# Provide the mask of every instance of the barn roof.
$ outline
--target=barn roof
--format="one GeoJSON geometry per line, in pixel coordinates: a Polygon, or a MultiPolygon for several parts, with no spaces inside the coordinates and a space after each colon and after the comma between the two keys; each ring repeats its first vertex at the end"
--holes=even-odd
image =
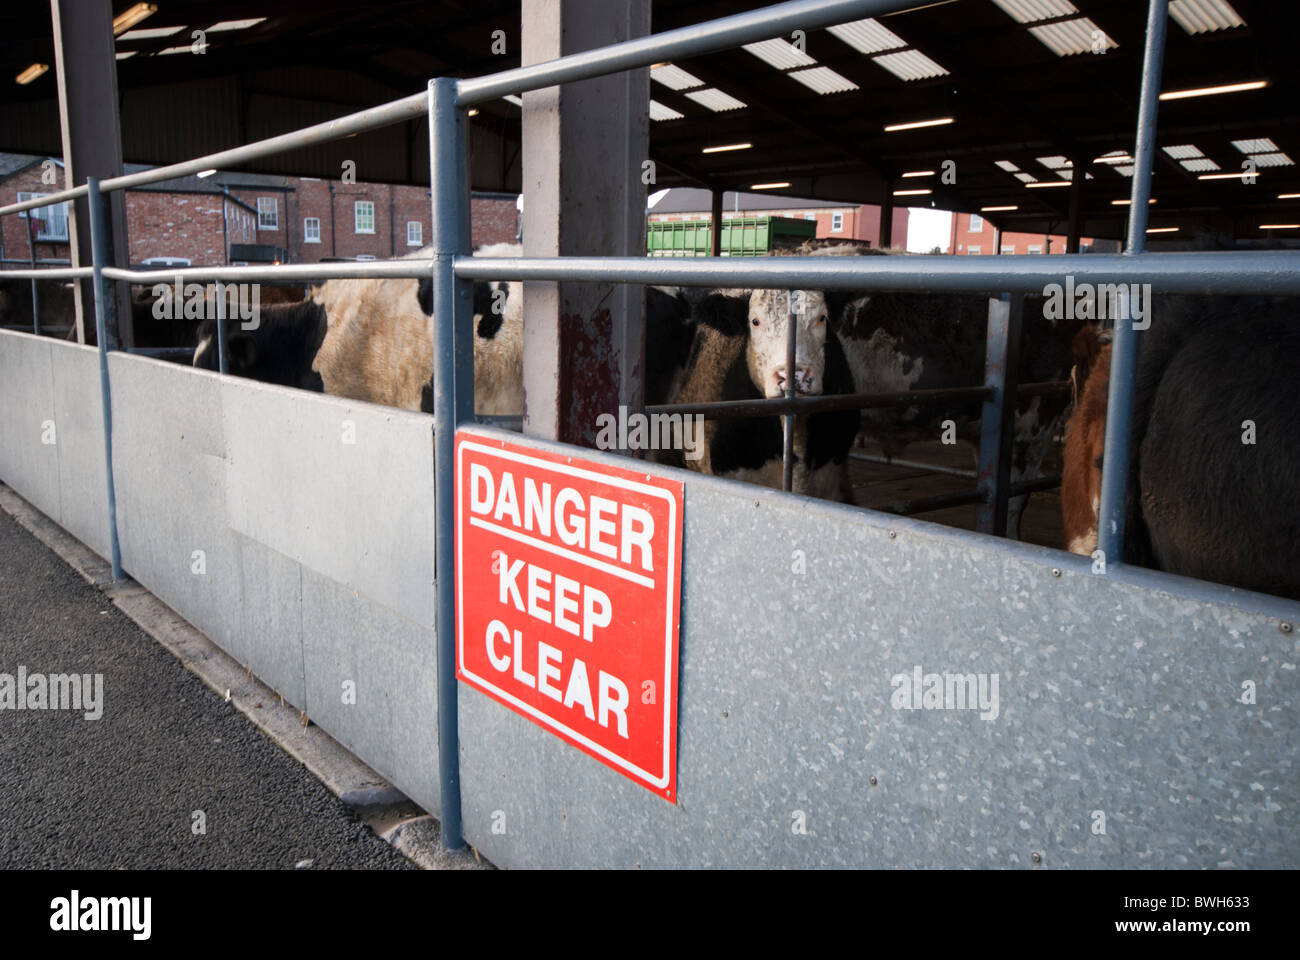
{"type": "MultiPolygon", "coordinates": [[[[770,193],[731,192],[727,190],[724,194],[722,205],[724,210],[737,209],[737,196],[739,210],[774,210],[833,209],[846,207],[846,202],[793,197],[770,193]]],[[[702,188],[678,187],[669,190],[649,211],[655,214],[709,212],[711,208],[711,192],[702,188]]]]}
{"type": "MultiPolygon", "coordinates": [[[[658,162],[658,186],[747,187],[759,182],[791,182],[780,194],[876,204],[895,190],[931,190],[896,198],[896,203],[980,212],[1005,229],[1063,233],[1071,190],[1027,184],[1062,182],[1086,166],[1084,235],[1120,237],[1132,170],[1122,157],[1133,145],[1146,9],[1140,0],[939,0],[907,12],[806,34],[802,50],[782,41],[697,57],[652,72],[651,156],[658,162]],[[952,117],[952,123],[894,131],[889,126],[952,117]],[[750,142],[749,149],[703,154],[705,147],[750,142]]],[[[519,3],[508,0],[445,0],[439,3],[336,0],[159,0],[160,10],[140,28],[182,27],[173,35],[117,38],[124,158],[143,163],[171,162],[317,122],[418,91],[432,75],[482,75],[518,65],[519,3]],[[192,29],[208,30],[206,55],[163,53],[188,42],[192,29]],[[507,53],[492,53],[492,30],[506,31],[507,53]],[[214,25],[248,19],[258,22],[219,31],[214,25]]],[[[1244,92],[1164,101],[1160,110],[1151,226],[1258,238],[1261,224],[1299,220],[1295,202],[1278,196],[1300,192],[1300,93],[1291,40],[1300,30],[1300,5],[1259,0],[1174,0],[1162,87],[1166,92],[1254,81],[1265,85],[1244,92]],[[1235,172],[1252,156],[1260,172],[1257,183],[1200,177],[1235,172]]],[[[260,161],[256,172],[337,176],[343,159],[353,159],[366,180],[427,183],[427,128],[416,122],[260,161]]],[[[473,122],[473,187],[513,191],[519,187],[519,106],[499,100],[483,106],[473,122]]],[[[0,114],[6,149],[59,154],[53,71],[25,87],[10,86],[0,114]]],[[[48,4],[6,4],[0,11],[0,65],[13,77],[35,59],[53,63],[48,4]]],[[[739,0],[653,0],[653,29],[662,31],[749,9],[739,0]]]]}

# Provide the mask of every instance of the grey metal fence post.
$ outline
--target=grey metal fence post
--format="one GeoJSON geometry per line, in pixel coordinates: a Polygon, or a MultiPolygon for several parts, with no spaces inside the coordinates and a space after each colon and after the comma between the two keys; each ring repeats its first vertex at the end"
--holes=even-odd
{"type": "MultiPolygon", "coordinates": [[[[31,292],[33,316],[33,335],[40,335],[39,316],[39,309],[38,280],[34,277],[31,281],[31,292]]],[[[35,231],[32,229],[30,215],[27,224],[29,255],[29,265],[35,271],[35,231]]]]}
{"type": "Polygon", "coordinates": [[[1007,531],[1008,501],[1010,494],[1010,469],[1014,432],[1023,305],[1023,294],[1003,294],[997,299],[990,299],[986,343],[985,386],[993,390],[982,406],[981,435],[978,464],[978,481],[985,498],[976,506],[976,530],[1005,537],[1007,531]]]}
{"type": "MultiPolygon", "coordinates": [[[[802,292],[798,292],[800,309],[796,310],[796,291],[791,289],[787,291],[788,299],[788,322],[786,352],[786,370],[785,395],[788,400],[794,398],[796,385],[795,368],[797,326],[799,314],[803,306],[802,292]]],[[[794,452],[793,448],[794,430],[794,413],[787,413],[782,417],[783,433],[783,490],[788,492],[793,489],[794,452]]]]}
{"type": "Polygon", "coordinates": [[[109,297],[102,271],[107,261],[109,242],[109,222],[100,191],[98,178],[90,177],[87,181],[92,253],[94,304],[99,363],[107,496],[112,576],[115,581],[123,579],[118,535],[112,453],[112,414],[107,355],[109,350],[116,347],[116,336],[110,348],[110,327],[107,321],[109,297]]]}
{"type": "Polygon", "coordinates": [[[470,235],[468,156],[465,113],[456,106],[458,80],[441,77],[428,83],[431,172],[434,344],[433,401],[435,425],[435,554],[440,786],[442,810],[441,835],[445,849],[463,849],[458,740],[458,686],[455,674],[456,644],[454,543],[455,431],[458,424],[474,419],[473,390],[472,282],[455,278],[454,256],[469,253],[470,235]]]}
{"type": "MultiPolygon", "coordinates": [[[[1130,308],[1127,320],[1116,322],[1112,348],[1103,459],[1103,471],[1098,519],[1098,548],[1108,569],[1122,563],[1129,465],[1133,398],[1137,368],[1139,332],[1131,321],[1134,313],[1130,308]]],[[[1150,0],[1136,142],[1134,171],[1125,256],[1144,254],[1145,248],[1162,66],[1168,18],[1168,0],[1150,0]]]]}

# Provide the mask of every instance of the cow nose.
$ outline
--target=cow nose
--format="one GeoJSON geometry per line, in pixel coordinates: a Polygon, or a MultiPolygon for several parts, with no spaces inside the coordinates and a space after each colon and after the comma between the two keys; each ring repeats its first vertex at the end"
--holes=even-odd
{"type": "MultiPolygon", "coordinates": [[[[797,366],[795,374],[795,392],[804,394],[811,393],[815,387],[816,379],[814,371],[808,366],[797,366]]],[[[786,369],[783,365],[775,370],[775,376],[778,387],[784,391],[786,384],[786,369]]]]}

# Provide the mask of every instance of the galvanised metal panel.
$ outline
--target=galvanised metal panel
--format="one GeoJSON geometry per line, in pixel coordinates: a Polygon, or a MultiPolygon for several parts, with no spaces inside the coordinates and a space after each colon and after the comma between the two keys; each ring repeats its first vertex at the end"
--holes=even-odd
{"type": "MultiPolygon", "coordinates": [[[[1300,620],[1300,605],[1141,570],[1096,577],[1083,557],[645,464],[647,473],[669,473],[685,480],[677,806],[671,805],[479,693],[461,687],[460,729],[465,836],[497,864],[514,867],[748,867],[753,866],[1030,867],[1036,853],[1045,867],[1296,867],[1300,860],[1296,635],[1280,626],[1300,620]],[[998,710],[894,709],[894,676],[924,673],[982,674],[998,678],[998,710]],[[1246,683],[1254,684],[1256,704],[1240,703],[1246,683]]],[[[477,431],[546,449],[570,449],[479,427],[477,431]]],[[[627,460],[583,453],[625,467],[627,460]]]]}
{"type": "Polygon", "coordinates": [[[114,453],[124,568],[295,705],[305,708],[312,720],[432,812],[438,812],[436,663],[433,628],[432,418],[233,378],[137,356],[112,354],[114,453]],[[193,574],[193,549],[205,550],[206,574],[193,574]],[[344,703],[344,680],[355,683],[355,703],[344,703]],[[355,442],[341,443],[346,420],[355,442]]]}
{"type": "Polygon", "coordinates": [[[118,352],[108,354],[114,427],[113,446],[118,526],[124,570],[235,657],[243,661],[240,548],[227,523],[225,503],[225,442],[221,412],[223,384],[214,373],[118,352]]]}
{"type": "MultiPolygon", "coordinates": [[[[437,772],[437,715],[435,639],[433,629],[414,622],[357,592],[349,585],[302,568],[302,652],[306,682],[306,708],[311,719],[432,813],[441,813],[437,772]]],[[[397,548],[376,565],[400,565],[404,559],[397,548]]],[[[431,531],[422,531],[431,540],[431,531]]]]}
{"type": "Polygon", "coordinates": [[[301,597],[303,572],[300,564],[279,552],[235,533],[240,580],[239,605],[241,628],[238,636],[227,649],[288,701],[301,709],[306,709],[306,688],[304,676],[301,597]]]}
{"type": "Polygon", "coordinates": [[[223,387],[221,404],[227,453],[224,509],[231,528],[369,597],[416,623],[433,627],[433,511],[432,416],[323,396],[305,398],[300,391],[232,379],[223,387]]]}
{"type": "Polygon", "coordinates": [[[54,396],[50,339],[12,331],[0,331],[0,478],[47,515],[57,520],[61,514],[59,472],[58,427],[54,396]],[[42,443],[42,436],[49,436],[44,425],[49,420],[55,425],[54,444],[42,443]]]}
{"type": "Polygon", "coordinates": [[[68,531],[104,558],[110,557],[110,546],[103,436],[102,400],[98,351],[94,348],[61,341],[49,341],[58,441],[60,512],[56,519],[68,531]]]}

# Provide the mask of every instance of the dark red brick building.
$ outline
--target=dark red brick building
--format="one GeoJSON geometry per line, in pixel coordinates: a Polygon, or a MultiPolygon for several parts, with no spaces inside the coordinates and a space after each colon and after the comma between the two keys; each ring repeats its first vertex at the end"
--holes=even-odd
{"type": "MultiPolygon", "coordinates": [[[[429,189],[423,187],[218,172],[208,177],[185,177],[126,192],[129,262],[140,265],[164,259],[199,265],[264,262],[317,262],[329,259],[399,258],[429,243],[431,212],[429,189]]],[[[63,189],[63,170],[60,161],[0,154],[0,204],[63,189]]],[[[515,195],[475,193],[471,199],[473,245],[515,241],[518,237],[519,219],[515,195]]],[[[66,213],[62,206],[36,214],[35,254],[37,261],[68,261],[69,249],[66,213]]],[[[27,217],[0,217],[0,245],[5,261],[27,261],[31,249],[27,217]]],[[[127,164],[127,173],[145,168],[127,164]]]]}

